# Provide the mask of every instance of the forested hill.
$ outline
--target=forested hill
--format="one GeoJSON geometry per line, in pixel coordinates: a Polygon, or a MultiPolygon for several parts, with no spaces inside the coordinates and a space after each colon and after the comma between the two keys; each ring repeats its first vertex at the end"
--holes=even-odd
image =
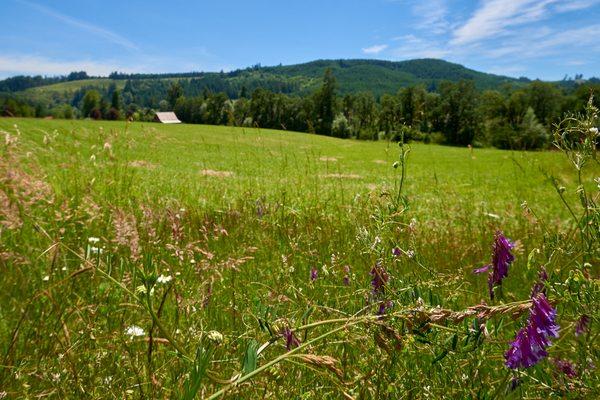
{"type": "Polygon", "coordinates": [[[399,88],[421,84],[430,90],[436,88],[441,81],[473,80],[477,88],[482,89],[496,88],[505,83],[528,82],[527,79],[518,79],[475,71],[461,65],[437,59],[419,59],[396,62],[380,60],[355,60],[319,60],[307,63],[286,66],[264,67],[259,70],[274,75],[292,78],[300,76],[310,78],[318,82],[327,68],[331,68],[338,82],[340,93],[354,93],[362,91],[371,91],[375,95],[380,95],[384,93],[395,93],[399,88]]]}
{"type": "Polygon", "coordinates": [[[104,88],[113,83],[122,88],[128,80],[133,81],[138,90],[159,93],[163,92],[173,80],[181,79],[186,96],[194,96],[206,91],[215,92],[224,92],[231,98],[237,98],[243,90],[249,93],[259,87],[276,92],[297,95],[303,95],[313,92],[321,83],[324,71],[331,67],[337,80],[339,93],[343,94],[369,91],[377,97],[385,93],[395,93],[402,87],[420,84],[433,91],[443,80],[456,81],[464,79],[473,80],[477,88],[484,89],[497,88],[507,82],[511,83],[528,82],[526,78],[518,79],[479,72],[460,65],[436,59],[421,59],[396,62],[379,60],[360,60],[319,60],[295,65],[264,67],[259,65],[229,72],[197,72],[170,74],[126,74],[115,72],[107,78],[90,77],[83,72],[72,73],[68,76],[47,78],[39,77],[13,77],[0,82],[0,92],[18,92],[33,88],[38,88],[37,92],[44,91],[56,92],[67,91],[72,92],[81,88],[97,87],[104,88]]]}

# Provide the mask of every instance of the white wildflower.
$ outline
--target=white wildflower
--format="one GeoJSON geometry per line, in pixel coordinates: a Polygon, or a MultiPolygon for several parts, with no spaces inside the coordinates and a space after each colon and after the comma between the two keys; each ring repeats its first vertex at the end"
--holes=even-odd
{"type": "Polygon", "coordinates": [[[93,153],[90,158],[90,161],[94,162],[96,161],[96,157],[93,153]]]}
{"type": "Polygon", "coordinates": [[[220,332],[216,331],[212,330],[214,331],[209,331],[207,334],[207,338],[212,341],[218,344],[222,343],[223,341],[223,336],[220,332]]]}
{"type": "Polygon", "coordinates": [[[131,325],[126,329],[125,333],[127,336],[134,337],[144,336],[145,334],[144,330],[140,327],[135,325],[131,325]]]}
{"type": "MultiPolygon", "coordinates": [[[[136,287],[135,292],[138,294],[145,294],[147,293],[147,289],[145,285],[141,285],[136,287]]],[[[150,291],[151,296],[153,293],[154,295],[154,289],[153,287],[150,291]]]]}
{"type": "Polygon", "coordinates": [[[170,282],[173,279],[172,276],[165,276],[161,274],[157,279],[157,283],[162,284],[166,284],[170,282]]]}
{"type": "Polygon", "coordinates": [[[100,240],[99,238],[95,237],[89,237],[88,240],[88,242],[94,244],[99,242],[100,240]]]}
{"type": "Polygon", "coordinates": [[[43,277],[42,280],[46,282],[47,281],[49,281],[50,277],[47,275],[43,277]]]}
{"type": "Polygon", "coordinates": [[[415,256],[415,252],[412,250],[408,250],[406,253],[406,254],[409,258],[413,258],[415,256]]]}
{"type": "Polygon", "coordinates": [[[92,246],[90,249],[91,254],[97,254],[99,255],[103,253],[103,249],[101,248],[92,246]]]}
{"type": "Polygon", "coordinates": [[[590,132],[594,134],[598,134],[598,129],[597,127],[593,127],[589,129],[590,132]]]}

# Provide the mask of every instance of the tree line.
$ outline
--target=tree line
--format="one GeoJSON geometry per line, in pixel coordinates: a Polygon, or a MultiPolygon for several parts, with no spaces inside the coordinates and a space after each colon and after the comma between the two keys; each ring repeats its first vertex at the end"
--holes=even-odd
{"type": "Polygon", "coordinates": [[[113,83],[104,90],[84,88],[74,93],[71,100],[55,99],[57,103],[51,110],[14,96],[0,96],[0,111],[2,115],[43,117],[49,115],[61,118],[126,119],[147,121],[154,119],[154,110],[173,110],[182,121],[188,123],[241,126],[290,130],[346,138],[368,139],[411,140],[459,145],[490,146],[508,149],[534,149],[549,146],[551,128],[568,112],[577,112],[583,109],[593,91],[600,92],[600,84],[593,82],[583,82],[570,88],[560,87],[552,83],[537,81],[518,87],[507,84],[496,90],[478,91],[472,81],[442,82],[433,92],[420,85],[404,87],[395,94],[385,94],[378,98],[369,92],[340,95],[333,71],[327,69],[319,88],[310,95],[293,96],[279,90],[271,90],[261,87],[250,90],[244,86],[233,97],[229,93],[204,87],[201,95],[185,96],[184,84],[190,86],[190,80],[164,81],[164,86],[153,100],[154,107],[141,107],[136,102],[136,83],[129,79],[121,91],[113,83]]]}

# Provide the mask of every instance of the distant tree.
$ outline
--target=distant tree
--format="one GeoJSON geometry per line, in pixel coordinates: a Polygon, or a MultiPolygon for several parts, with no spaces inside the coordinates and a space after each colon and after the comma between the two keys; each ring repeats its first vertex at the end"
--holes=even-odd
{"type": "Polygon", "coordinates": [[[102,97],[101,96],[99,107],[101,115],[101,119],[102,117],[106,118],[109,108],[109,103],[102,97]]]}
{"type": "Polygon", "coordinates": [[[336,112],[337,97],[336,96],[336,80],[331,69],[332,68],[327,68],[324,75],[322,87],[316,92],[314,99],[315,107],[315,124],[316,132],[325,135],[330,135],[332,125],[336,112]]]}
{"type": "Polygon", "coordinates": [[[247,89],[245,85],[243,85],[239,94],[239,98],[244,98],[244,99],[248,97],[247,89]]]}
{"type": "Polygon", "coordinates": [[[535,114],[541,123],[547,126],[549,126],[559,118],[558,113],[560,109],[561,95],[560,90],[553,84],[548,82],[534,81],[527,87],[527,100],[528,106],[532,108],[535,114]]]}
{"type": "Polygon", "coordinates": [[[346,117],[340,112],[335,118],[332,124],[332,135],[336,137],[342,138],[346,138],[350,137],[352,130],[346,117]]]}
{"type": "Polygon", "coordinates": [[[67,80],[70,81],[82,80],[89,79],[89,78],[88,74],[84,71],[75,71],[77,72],[72,72],[67,76],[67,80]]]}
{"type": "Polygon", "coordinates": [[[400,104],[397,97],[387,94],[382,96],[380,101],[379,124],[379,129],[387,134],[389,137],[400,128],[401,122],[401,111],[400,104]]]}
{"type": "Polygon", "coordinates": [[[424,117],[424,109],[426,92],[422,87],[416,86],[410,86],[400,90],[398,95],[401,113],[402,117],[402,121],[405,125],[413,127],[413,126],[418,127],[423,119],[424,117]]]}
{"type": "Polygon", "coordinates": [[[88,90],[83,97],[81,109],[84,117],[91,117],[92,110],[98,109],[99,111],[101,97],[98,91],[94,90],[88,90]]]}
{"type": "Polygon", "coordinates": [[[227,107],[226,107],[228,99],[225,93],[217,93],[208,97],[206,104],[205,115],[204,119],[206,123],[214,125],[218,125],[227,123],[228,119],[227,107]]]}
{"type": "Polygon", "coordinates": [[[480,128],[480,120],[477,110],[478,97],[473,81],[461,81],[457,83],[447,82],[442,83],[440,87],[442,106],[445,119],[442,132],[445,136],[448,143],[456,145],[464,145],[471,144],[480,128]]]}
{"type": "Polygon", "coordinates": [[[168,90],[167,95],[167,99],[171,107],[174,108],[176,103],[179,98],[183,96],[183,89],[180,83],[178,82],[174,82],[176,83],[172,83],[168,90]]]}
{"type": "Polygon", "coordinates": [[[100,108],[98,106],[90,111],[89,115],[92,119],[97,120],[102,119],[102,112],[100,108]]]}
{"type": "Polygon", "coordinates": [[[111,104],[111,108],[113,108],[117,110],[120,110],[122,107],[122,105],[119,91],[118,90],[114,90],[112,94],[111,104]]]}
{"type": "Polygon", "coordinates": [[[110,107],[107,112],[106,115],[106,119],[109,120],[116,120],[120,119],[120,113],[119,109],[112,107],[110,107]]]}
{"type": "Polygon", "coordinates": [[[543,124],[538,121],[533,108],[529,107],[526,112],[523,121],[521,125],[519,134],[517,136],[517,147],[521,149],[535,149],[545,147],[549,140],[549,136],[543,124]]]}
{"type": "Polygon", "coordinates": [[[163,99],[159,103],[159,107],[160,111],[168,111],[171,109],[169,104],[168,101],[163,99]]]}
{"type": "Polygon", "coordinates": [[[371,92],[360,92],[355,98],[353,104],[352,117],[350,121],[351,126],[355,128],[356,132],[356,136],[362,139],[377,139],[377,130],[376,123],[378,115],[377,114],[377,105],[374,97],[371,92]]]}

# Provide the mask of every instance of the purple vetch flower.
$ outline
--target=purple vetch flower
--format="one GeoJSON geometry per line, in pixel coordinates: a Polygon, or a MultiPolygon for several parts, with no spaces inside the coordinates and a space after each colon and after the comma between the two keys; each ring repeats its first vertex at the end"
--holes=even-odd
{"type": "Polygon", "coordinates": [[[534,298],[529,319],[530,323],[534,325],[540,333],[550,337],[558,338],[559,334],[558,335],[559,327],[555,322],[556,316],[556,310],[551,305],[544,294],[540,293],[534,298]]]}
{"type": "Polygon", "coordinates": [[[573,378],[577,376],[577,371],[575,366],[571,361],[559,359],[554,359],[554,364],[560,372],[570,378],[573,378]]]}
{"type": "Polygon", "coordinates": [[[546,291],[545,288],[545,283],[548,279],[548,276],[546,271],[544,267],[542,265],[538,274],[538,280],[533,287],[532,290],[530,297],[533,298],[539,293],[544,293],[544,295],[546,291]]]}
{"type": "Polygon", "coordinates": [[[538,333],[534,326],[528,325],[518,331],[515,340],[511,342],[511,346],[505,354],[506,364],[510,369],[524,368],[528,368],[534,365],[547,356],[547,353],[545,349],[549,343],[540,333],[538,333]]]}
{"type": "Polygon", "coordinates": [[[402,255],[402,252],[400,248],[396,247],[395,246],[392,250],[392,255],[396,257],[398,257],[402,255]]]}
{"type": "Polygon", "coordinates": [[[318,270],[314,267],[312,267],[310,273],[310,279],[311,281],[315,281],[318,277],[318,270]]]}
{"type": "Polygon", "coordinates": [[[381,301],[379,304],[377,315],[382,316],[386,313],[387,309],[391,308],[393,306],[393,302],[390,300],[386,301],[381,301]]]}
{"type": "Polygon", "coordinates": [[[579,337],[585,333],[589,330],[590,318],[589,316],[584,314],[580,317],[575,326],[575,336],[579,337]]]}
{"type": "Polygon", "coordinates": [[[546,348],[551,345],[550,337],[558,337],[559,326],[555,323],[556,311],[550,304],[543,293],[539,293],[533,299],[529,317],[526,326],[520,329],[517,334],[514,341],[510,343],[510,348],[505,354],[506,366],[512,369],[523,368],[528,368],[536,364],[548,355],[546,348]]]}
{"type": "Polygon", "coordinates": [[[372,290],[371,292],[373,296],[377,296],[383,294],[385,286],[389,278],[388,274],[384,267],[378,262],[373,266],[370,272],[372,278],[371,282],[372,290]]]}
{"type": "Polygon", "coordinates": [[[281,334],[286,341],[286,348],[288,351],[299,346],[300,346],[300,341],[295,335],[293,331],[286,327],[287,328],[284,328],[281,334]]]}
{"type": "Polygon", "coordinates": [[[505,237],[501,231],[496,231],[493,249],[492,263],[484,266],[475,270],[474,273],[482,273],[491,269],[488,278],[488,286],[491,299],[493,300],[494,296],[493,288],[501,285],[504,278],[508,276],[508,269],[510,264],[514,261],[514,257],[510,251],[514,248],[514,244],[509,239],[505,237]]]}

